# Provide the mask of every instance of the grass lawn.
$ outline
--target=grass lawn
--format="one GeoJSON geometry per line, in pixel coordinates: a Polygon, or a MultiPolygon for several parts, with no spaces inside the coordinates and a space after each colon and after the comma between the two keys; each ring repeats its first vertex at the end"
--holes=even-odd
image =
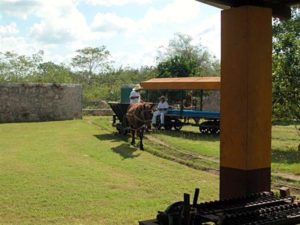
{"type": "MultiPolygon", "coordinates": [[[[169,204],[180,199],[184,192],[192,192],[195,187],[201,187],[201,200],[209,200],[218,198],[218,176],[191,168],[175,162],[158,157],[145,151],[141,151],[131,147],[123,140],[113,134],[107,118],[97,119],[87,118],[83,120],[36,123],[22,123],[0,124],[0,225],[17,224],[83,224],[120,225],[137,224],[137,221],[154,217],[157,210],[163,210],[169,204]],[[102,127],[94,124],[103,121],[102,127]]],[[[156,149],[147,140],[145,148],[156,149]]],[[[219,145],[216,140],[215,145],[219,145]]]]}
{"type": "MultiPolygon", "coordinates": [[[[205,169],[209,168],[212,169],[218,169],[219,165],[219,136],[205,136],[201,135],[196,127],[185,126],[180,132],[175,131],[155,130],[152,131],[151,134],[146,134],[147,139],[144,143],[146,151],[158,156],[182,163],[194,168],[205,169]]],[[[113,133],[117,130],[111,126],[111,118],[103,117],[94,118],[92,117],[86,117],[85,119],[94,121],[93,123],[109,132],[113,133]]]]}
{"type": "Polygon", "coordinates": [[[296,130],[294,125],[274,125],[272,129],[272,168],[274,172],[285,172],[300,175],[300,152],[297,148],[300,142],[300,138],[297,134],[296,130]]]}
{"type": "MultiPolygon", "coordinates": [[[[300,136],[298,135],[294,125],[273,125],[272,128],[272,172],[277,173],[289,173],[297,175],[300,175],[300,153],[297,148],[300,141],[300,136]]],[[[198,129],[195,127],[184,127],[183,131],[182,133],[170,132],[158,132],[156,135],[163,140],[164,140],[177,146],[175,147],[187,151],[196,152],[202,155],[209,156],[219,160],[219,150],[220,146],[219,137],[217,136],[206,136],[200,135],[198,129]]]]}
{"type": "MultiPolygon", "coordinates": [[[[204,135],[200,134],[197,127],[185,126],[180,132],[172,131],[155,131],[147,135],[148,139],[145,142],[147,146],[146,150],[156,155],[182,163],[194,168],[205,170],[211,169],[216,171],[219,167],[219,144],[220,146],[219,136],[204,135]]],[[[272,128],[272,177],[274,186],[283,185],[287,185],[298,188],[300,191],[300,153],[297,148],[300,142],[300,138],[296,130],[294,125],[274,125],[272,128]]],[[[110,132],[114,132],[115,130],[111,125],[110,119],[103,117],[94,119],[94,122],[105,129],[110,130],[110,132]]]]}

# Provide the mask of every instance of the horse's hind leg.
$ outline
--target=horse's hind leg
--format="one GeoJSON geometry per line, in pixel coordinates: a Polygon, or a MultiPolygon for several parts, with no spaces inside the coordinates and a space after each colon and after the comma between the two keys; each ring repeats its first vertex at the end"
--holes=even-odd
{"type": "Polygon", "coordinates": [[[139,131],[140,145],[140,150],[144,150],[143,141],[143,137],[144,129],[142,128],[137,131],[139,131]]]}
{"type": "Polygon", "coordinates": [[[135,131],[133,128],[131,131],[132,134],[132,138],[131,145],[135,145],[135,131]]]}

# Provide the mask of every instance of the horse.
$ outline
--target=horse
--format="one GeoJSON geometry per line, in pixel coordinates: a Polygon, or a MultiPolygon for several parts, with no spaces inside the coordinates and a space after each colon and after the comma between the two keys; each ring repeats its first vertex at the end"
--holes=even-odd
{"type": "Polygon", "coordinates": [[[131,129],[132,138],[131,145],[135,145],[135,134],[136,132],[140,139],[140,150],[144,150],[143,141],[143,137],[144,131],[146,127],[151,127],[151,121],[153,114],[152,112],[154,104],[148,103],[136,103],[138,104],[133,104],[129,105],[126,115],[127,120],[128,124],[131,129]]]}

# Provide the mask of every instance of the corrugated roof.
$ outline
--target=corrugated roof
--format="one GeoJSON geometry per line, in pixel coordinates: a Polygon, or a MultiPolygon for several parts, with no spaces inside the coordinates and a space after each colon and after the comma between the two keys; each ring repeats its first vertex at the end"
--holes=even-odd
{"type": "Polygon", "coordinates": [[[182,77],[178,78],[154,78],[147,81],[141,82],[140,85],[144,88],[142,89],[151,90],[163,90],[161,89],[170,90],[219,90],[220,88],[221,80],[220,82],[220,77],[182,77]]]}

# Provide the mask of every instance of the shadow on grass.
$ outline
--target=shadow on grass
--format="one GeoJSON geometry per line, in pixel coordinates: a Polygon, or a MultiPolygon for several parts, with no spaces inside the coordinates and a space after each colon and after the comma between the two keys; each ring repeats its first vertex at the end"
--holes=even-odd
{"type": "Polygon", "coordinates": [[[141,154],[137,154],[135,153],[138,149],[132,147],[131,148],[129,144],[126,144],[124,143],[116,147],[111,148],[113,151],[123,157],[123,159],[134,158],[138,157],[141,154]]]}
{"type": "Polygon", "coordinates": [[[293,164],[294,163],[299,163],[300,161],[300,152],[295,150],[286,150],[274,149],[272,152],[272,162],[283,163],[293,164]]]}
{"type": "Polygon", "coordinates": [[[123,143],[116,147],[112,147],[111,150],[116,153],[123,157],[123,159],[134,158],[139,156],[141,154],[135,154],[135,153],[138,149],[134,147],[131,147],[129,143],[129,139],[130,137],[128,136],[116,134],[102,134],[100,135],[94,135],[96,138],[103,141],[104,140],[108,140],[114,142],[119,142],[121,141],[128,142],[128,143],[123,143]]]}
{"type": "Polygon", "coordinates": [[[120,140],[124,141],[128,141],[129,140],[129,136],[127,135],[121,135],[117,133],[113,133],[115,134],[105,134],[93,135],[98,139],[104,141],[108,141],[119,142],[120,140]]]}
{"type": "Polygon", "coordinates": [[[220,139],[219,135],[204,134],[198,133],[191,131],[187,131],[183,130],[179,131],[173,131],[161,130],[157,130],[152,133],[154,134],[160,134],[169,136],[173,137],[186,138],[192,140],[199,140],[211,142],[219,141],[220,139]]]}

